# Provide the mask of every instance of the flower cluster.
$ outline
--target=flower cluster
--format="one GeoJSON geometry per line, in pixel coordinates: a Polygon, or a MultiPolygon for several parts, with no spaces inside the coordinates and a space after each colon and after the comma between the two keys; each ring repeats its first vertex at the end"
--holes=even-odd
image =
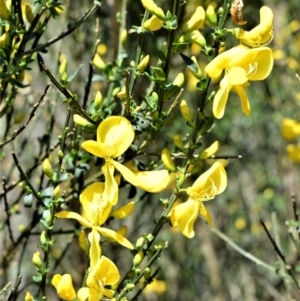
{"type": "Polygon", "coordinates": [[[214,98],[213,105],[213,113],[216,118],[221,118],[223,117],[228,98],[229,92],[232,90],[237,93],[240,99],[243,112],[248,116],[250,113],[250,103],[244,88],[249,86],[249,81],[256,81],[265,79],[271,72],[273,65],[273,54],[271,49],[265,46],[273,39],[273,13],[270,8],[263,6],[260,11],[260,24],[250,31],[245,31],[241,29],[232,30],[233,35],[240,41],[240,45],[233,48],[220,54],[207,65],[205,70],[209,77],[213,79],[218,79],[224,71],[224,75],[220,83],[220,87],[214,98]]]}
{"type": "MultiPolygon", "coordinates": [[[[111,116],[101,122],[97,130],[97,141],[89,140],[82,143],[82,147],[88,152],[96,156],[104,159],[104,163],[101,169],[105,178],[105,182],[95,182],[86,187],[80,195],[79,199],[82,207],[82,214],[70,211],[61,211],[56,214],[56,218],[62,218],[75,219],[84,227],[91,230],[87,237],[88,245],[86,249],[88,250],[90,265],[90,270],[86,282],[86,287],[81,288],[77,294],[78,300],[86,300],[89,296],[89,300],[99,300],[104,296],[112,299],[113,292],[109,290],[105,289],[105,285],[111,285],[115,283],[119,280],[120,276],[117,268],[112,261],[102,255],[100,244],[101,239],[101,235],[113,241],[117,242],[126,248],[133,249],[133,245],[121,234],[121,231],[114,231],[103,226],[109,217],[122,219],[131,214],[134,208],[134,203],[131,202],[113,211],[113,207],[117,205],[118,201],[118,186],[119,178],[114,171],[119,171],[126,181],[147,191],[153,193],[159,192],[165,189],[169,183],[170,179],[168,170],[139,171],[132,160],[124,165],[118,161],[130,146],[134,139],[134,130],[131,124],[126,118],[117,116],[111,116]]],[[[76,294],[73,288],[71,276],[67,274],[63,275],[56,274],[51,283],[56,287],[58,295],[65,300],[73,300],[76,294]]]]}

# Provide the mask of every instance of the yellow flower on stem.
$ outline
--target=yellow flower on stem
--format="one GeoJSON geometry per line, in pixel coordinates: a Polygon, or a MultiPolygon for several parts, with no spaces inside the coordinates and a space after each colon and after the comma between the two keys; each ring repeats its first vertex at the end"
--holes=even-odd
{"type": "Polygon", "coordinates": [[[74,300],[76,297],[76,293],[73,287],[71,275],[69,274],[59,275],[61,274],[58,274],[54,275],[51,282],[54,287],[56,288],[58,296],[62,299],[65,300],[74,300]]]}
{"type": "Polygon", "coordinates": [[[132,244],[124,237],[118,233],[112,230],[106,228],[100,227],[107,219],[111,211],[112,207],[110,203],[103,199],[104,187],[104,183],[98,182],[90,185],[81,193],[80,198],[80,202],[83,208],[83,212],[82,215],[71,211],[62,211],[55,214],[56,217],[60,218],[64,218],[75,219],[82,225],[87,228],[93,229],[88,238],[90,242],[90,260],[94,262],[99,259],[101,254],[100,245],[100,235],[110,238],[116,241],[122,245],[130,249],[134,249],[133,248],[132,244]]]}
{"type": "Polygon", "coordinates": [[[295,145],[293,144],[288,144],[286,148],[286,151],[289,158],[293,163],[299,163],[300,161],[300,144],[295,145]]]}
{"type": "Polygon", "coordinates": [[[142,25],[143,28],[150,31],[154,31],[158,30],[162,27],[164,22],[154,15],[152,17],[145,21],[142,25]]]}
{"type": "Polygon", "coordinates": [[[272,49],[265,47],[255,48],[251,49],[243,45],[239,45],[231,49],[220,54],[207,65],[205,69],[206,73],[213,79],[217,79],[221,75],[224,69],[225,74],[220,83],[220,87],[214,98],[213,105],[213,113],[216,118],[222,118],[224,114],[225,108],[230,90],[232,89],[239,95],[243,112],[248,116],[250,113],[250,104],[246,93],[244,87],[249,86],[249,81],[256,81],[265,79],[271,72],[273,65],[273,58],[272,49]]]}
{"type": "Polygon", "coordinates": [[[300,123],[292,119],[288,118],[283,118],[281,125],[281,133],[284,139],[289,140],[293,140],[300,136],[300,123]]]}
{"type": "Polygon", "coordinates": [[[103,300],[103,296],[110,298],[114,297],[113,296],[114,292],[110,290],[105,288],[106,285],[112,285],[118,282],[120,278],[120,275],[118,270],[114,263],[109,259],[104,256],[102,256],[89,274],[86,280],[86,287],[79,289],[77,296],[78,300],[81,301],[89,300],[90,301],[103,300]]]}
{"type": "Polygon", "coordinates": [[[126,118],[117,116],[111,116],[104,120],[99,126],[97,130],[97,141],[89,140],[82,143],[82,147],[88,152],[96,156],[104,159],[105,163],[101,169],[105,177],[105,184],[104,197],[113,205],[117,204],[118,189],[118,185],[114,177],[114,172],[116,168],[128,182],[138,187],[139,182],[136,176],[125,166],[121,164],[114,159],[122,155],[130,146],[134,139],[134,130],[130,122],[126,118]]]}
{"type": "Polygon", "coordinates": [[[271,42],[273,38],[274,33],[273,32],[273,13],[271,9],[267,6],[263,6],[260,10],[260,24],[255,27],[250,31],[246,31],[240,28],[235,28],[237,29],[232,30],[232,34],[241,42],[246,45],[253,47],[265,46],[271,42]]]}
{"type": "Polygon", "coordinates": [[[217,162],[211,166],[211,168],[201,175],[190,188],[189,186],[186,191],[190,198],[187,201],[172,208],[169,214],[173,228],[178,226],[183,235],[191,239],[195,234],[193,229],[194,223],[198,216],[198,214],[202,215],[211,226],[213,226],[212,220],[209,212],[202,202],[207,201],[212,199],[217,195],[221,193],[226,189],[227,185],[227,177],[226,172],[224,168],[221,163],[217,162]]]}

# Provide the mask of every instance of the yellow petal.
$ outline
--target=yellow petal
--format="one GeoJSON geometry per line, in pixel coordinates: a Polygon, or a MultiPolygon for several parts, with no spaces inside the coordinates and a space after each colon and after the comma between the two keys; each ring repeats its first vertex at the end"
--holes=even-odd
{"type": "Polygon", "coordinates": [[[224,116],[225,108],[227,103],[229,91],[230,91],[232,87],[228,82],[225,76],[221,81],[220,84],[220,88],[216,94],[213,101],[213,113],[215,117],[219,119],[223,117],[224,116]]]}
{"type": "Polygon", "coordinates": [[[140,183],[137,177],[130,169],[116,161],[112,160],[112,163],[117,170],[121,173],[125,180],[135,186],[139,186],[140,183]]]}
{"type": "Polygon", "coordinates": [[[91,232],[89,233],[88,238],[88,239],[90,243],[89,257],[90,261],[90,267],[94,267],[100,258],[101,254],[100,241],[100,235],[97,230],[93,228],[91,232]]]}
{"type": "Polygon", "coordinates": [[[134,208],[134,202],[131,202],[115,210],[111,213],[111,217],[112,216],[118,219],[123,219],[130,215],[133,212],[134,208]]]}
{"type": "Polygon", "coordinates": [[[147,20],[142,24],[142,27],[148,30],[153,31],[159,30],[163,25],[164,22],[158,18],[154,15],[149,19],[147,20]]]}
{"type": "Polygon", "coordinates": [[[233,67],[226,73],[226,77],[229,83],[234,86],[235,85],[241,85],[247,82],[248,80],[245,69],[241,67],[233,67]]]}
{"type": "Polygon", "coordinates": [[[116,150],[114,157],[117,157],[123,154],[129,147],[134,139],[134,130],[130,122],[126,118],[118,116],[111,116],[101,122],[97,130],[97,142],[103,143],[106,147],[110,147],[116,150]]]}
{"type": "Polygon", "coordinates": [[[170,182],[170,178],[169,174],[167,170],[160,170],[156,171],[141,171],[135,172],[139,182],[139,187],[144,190],[151,193],[157,193],[163,191],[168,186],[170,182]]]}
{"type": "Polygon", "coordinates": [[[252,65],[257,65],[257,69],[248,76],[249,80],[253,81],[265,79],[270,73],[272,71],[273,65],[273,54],[271,49],[266,47],[259,47],[261,48],[257,48],[250,50],[253,54],[252,63],[252,65]]]}
{"type": "Polygon", "coordinates": [[[202,202],[200,202],[199,207],[199,212],[205,219],[208,224],[212,227],[214,226],[212,220],[210,213],[207,208],[206,208],[202,202]]]}
{"type": "Polygon", "coordinates": [[[113,164],[112,165],[113,160],[109,161],[108,160],[105,164],[101,169],[105,177],[105,183],[104,198],[113,205],[115,205],[117,203],[118,197],[118,185],[115,178],[114,177],[114,170],[115,168],[113,164]]]}
{"type": "Polygon", "coordinates": [[[293,140],[297,138],[300,134],[300,124],[294,120],[289,118],[283,118],[281,125],[281,133],[284,139],[288,140],[293,140]]]}
{"type": "Polygon", "coordinates": [[[81,144],[81,147],[87,151],[95,156],[102,158],[104,158],[106,153],[105,152],[105,145],[95,141],[91,140],[87,140],[81,144]]]}
{"type": "Polygon", "coordinates": [[[109,229],[100,227],[96,227],[97,231],[102,235],[106,237],[113,239],[122,245],[127,248],[131,249],[135,248],[133,246],[125,237],[114,231],[109,229]]]}
{"type": "Polygon", "coordinates": [[[187,188],[187,193],[192,199],[200,201],[206,201],[212,199],[216,195],[222,193],[226,189],[227,185],[227,177],[226,172],[222,164],[216,161],[210,168],[210,169],[205,172],[201,175],[199,177],[192,186],[187,188]]]}
{"type": "Polygon", "coordinates": [[[183,27],[182,32],[183,34],[197,30],[201,28],[204,23],[205,19],[205,12],[202,6],[198,6],[193,14],[189,20],[183,27]]]}
{"type": "Polygon", "coordinates": [[[215,141],[212,145],[199,154],[198,159],[205,159],[209,158],[215,154],[219,149],[220,145],[219,141],[215,141]]]}
{"type": "Polygon", "coordinates": [[[189,238],[195,237],[194,236],[194,232],[193,228],[195,220],[197,219],[199,207],[198,203],[193,200],[189,199],[189,200],[183,203],[178,205],[174,208],[171,209],[171,213],[170,218],[173,228],[178,226],[183,235],[184,235],[189,238]]]}
{"type": "Polygon", "coordinates": [[[62,211],[55,214],[55,216],[59,218],[63,218],[76,219],[79,223],[85,227],[90,228],[94,227],[93,226],[90,222],[77,213],[69,211],[62,211]]]}
{"type": "Polygon", "coordinates": [[[58,296],[64,300],[73,300],[76,298],[76,294],[74,289],[73,287],[71,275],[67,274],[62,275],[64,276],[59,275],[55,275],[52,280],[52,283],[56,288],[58,296]]]}
{"type": "Polygon", "coordinates": [[[80,288],[78,291],[77,295],[78,301],[84,301],[88,300],[90,294],[89,292],[89,288],[87,287],[82,287],[84,288],[80,288]]]}
{"type": "Polygon", "coordinates": [[[235,91],[239,96],[241,104],[242,110],[246,116],[249,116],[250,114],[250,103],[247,95],[244,88],[243,87],[239,85],[240,86],[235,86],[233,87],[233,91],[235,91]]]}

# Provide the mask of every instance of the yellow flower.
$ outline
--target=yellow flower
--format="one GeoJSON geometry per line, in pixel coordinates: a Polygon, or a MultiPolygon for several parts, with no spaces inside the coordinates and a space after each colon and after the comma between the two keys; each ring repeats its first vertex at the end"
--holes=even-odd
{"type": "Polygon", "coordinates": [[[62,299],[65,300],[74,300],[76,297],[76,293],[73,287],[71,275],[69,274],[59,275],[61,274],[56,274],[52,279],[51,284],[56,288],[58,296],[62,299]]]}
{"type": "Polygon", "coordinates": [[[152,17],[145,21],[142,25],[143,28],[150,31],[154,31],[158,30],[162,27],[164,22],[154,15],[152,17]]]}
{"type": "Polygon", "coordinates": [[[176,206],[171,209],[170,216],[171,221],[173,228],[178,226],[183,235],[191,239],[195,235],[193,228],[194,223],[197,218],[198,214],[202,215],[211,226],[213,226],[212,220],[209,211],[205,207],[203,203],[205,201],[211,200],[217,195],[221,193],[226,189],[227,185],[227,177],[226,172],[223,166],[218,161],[211,166],[211,168],[201,175],[190,188],[189,186],[186,191],[190,198],[185,202],[176,206]]]}
{"type": "Polygon", "coordinates": [[[287,144],[286,151],[288,156],[290,160],[294,163],[299,163],[300,161],[300,144],[295,145],[293,144],[289,144],[288,146],[287,144]]]}
{"type": "Polygon", "coordinates": [[[5,0],[0,0],[0,18],[3,20],[7,20],[9,19],[10,11],[9,12],[10,7],[9,5],[9,8],[8,8],[5,0]]]}
{"type": "Polygon", "coordinates": [[[137,178],[139,182],[138,188],[139,187],[144,190],[151,193],[157,193],[163,191],[168,185],[170,181],[170,177],[168,171],[166,170],[161,170],[143,171],[139,171],[133,161],[131,161],[126,163],[126,165],[134,174],[137,178]]]}
{"type": "Polygon", "coordinates": [[[113,205],[117,204],[118,186],[114,176],[114,172],[116,168],[127,181],[136,186],[139,186],[139,181],[132,171],[131,171],[125,166],[113,159],[122,155],[130,146],[134,139],[134,130],[131,124],[126,118],[117,116],[111,116],[104,120],[99,126],[97,130],[97,141],[89,140],[82,143],[82,146],[85,150],[98,157],[104,158],[105,162],[101,169],[105,177],[105,182],[104,197],[113,205]]]}
{"type": "Polygon", "coordinates": [[[289,140],[293,140],[300,136],[300,123],[299,123],[292,119],[288,118],[283,118],[281,125],[281,133],[284,139],[289,140]]]}
{"type": "Polygon", "coordinates": [[[77,296],[78,300],[81,301],[90,300],[88,301],[99,300],[104,300],[103,296],[110,298],[112,298],[114,292],[103,287],[107,285],[112,285],[118,282],[120,278],[119,272],[117,268],[113,262],[104,256],[102,256],[89,274],[87,278],[86,283],[87,287],[82,287],[84,288],[79,289],[77,296]]]}
{"type": "Polygon", "coordinates": [[[150,13],[154,15],[158,18],[163,21],[165,21],[166,17],[162,9],[159,7],[157,5],[153,0],[141,0],[142,4],[146,10],[150,13]]]}
{"type": "Polygon", "coordinates": [[[220,145],[219,141],[215,141],[212,145],[199,154],[198,159],[207,159],[214,155],[215,155],[215,154],[219,149],[220,145]]]}
{"type": "Polygon", "coordinates": [[[234,29],[232,32],[234,36],[244,44],[253,47],[265,46],[271,42],[273,38],[273,13],[271,9],[267,6],[263,6],[260,10],[260,24],[255,27],[250,31],[246,31],[240,28],[234,29]]]}
{"type": "Polygon", "coordinates": [[[64,211],[58,212],[55,216],[59,218],[66,218],[75,219],[83,226],[92,230],[88,237],[91,245],[90,252],[90,260],[98,260],[101,253],[99,242],[100,242],[100,234],[106,237],[113,239],[122,245],[130,249],[134,249],[132,245],[126,238],[114,231],[100,226],[107,220],[113,206],[108,202],[103,199],[104,187],[104,183],[98,182],[90,185],[81,193],[80,198],[80,202],[83,208],[83,212],[82,215],[74,212],[68,211],[64,211]]]}
{"type": "Polygon", "coordinates": [[[213,113],[216,118],[222,118],[224,114],[225,108],[230,90],[232,89],[239,95],[243,112],[248,116],[250,113],[250,104],[246,93],[244,87],[250,86],[248,81],[256,81],[265,79],[271,72],[273,65],[273,57],[271,49],[264,47],[251,49],[242,45],[233,48],[220,54],[206,66],[205,71],[212,79],[217,79],[225,69],[225,74],[220,83],[220,88],[216,94],[213,103],[213,113]]]}

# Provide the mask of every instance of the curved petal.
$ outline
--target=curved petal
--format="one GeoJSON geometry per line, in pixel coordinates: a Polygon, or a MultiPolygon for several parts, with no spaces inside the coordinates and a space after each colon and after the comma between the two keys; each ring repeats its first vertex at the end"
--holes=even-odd
{"type": "Polygon", "coordinates": [[[184,235],[189,238],[190,238],[194,237],[195,233],[193,229],[194,223],[197,218],[198,214],[199,207],[198,203],[191,199],[187,199],[189,200],[185,202],[176,206],[176,207],[171,209],[171,213],[170,218],[173,228],[179,226],[179,228],[183,235],[184,235]]]}
{"type": "Polygon", "coordinates": [[[81,147],[87,151],[95,156],[103,158],[105,157],[105,146],[102,144],[93,140],[87,140],[81,144],[81,147]]]}
{"type": "Polygon", "coordinates": [[[122,245],[127,248],[132,249],[134,248],[132,244],[124,237],[118,233],[112,230],[105,228],[100,227],[96,227],[97,231],[104,236],[113,239],[122,245]]]}
{"type": "Polygon", "coordinates": [[[238,95],[240,99],[242,110],[246,116],[249,116],[250,114],[250,103],[247,95],[245,90],[242,86],[238,85],[239,86],[234,86],[233,89],[238,95]]]}
{"type": "Polygon", "coordinates": [[[60,277],[60,281],[58,282],[56,287],[58,296],[64,300],[74,300],[76,297],[76,293],[73,287],[72,280],[72,278],[70,274],[64,274],[64,275],[60,277]]]}
{"type": "Polygon", "coordinates": [[[170,182],[170,178],[169,173],[167,170],[157,170],[152,171],[139,171],[135,172],[136,177],[137,176],[139,183],[139,187],[144,190],[151,193],[157,193],[163,191],[168,186],[170,182]]]}
{"type": "Polygon", "coordinates": [[[200,215],[202,215],[205,219],[208,224],[212,227],[214,226],[212,220],[210,213],[207,208],[206,208],[202,202],[199,202],[199,211],[200,215]]]}
{"type": "Polygon", "coordinates": [[[69,211],[62,211],[55,214],[55,216],[59,218],[63,218],[76,219],[79,223],[85,227],[90,228],[94,227],[93,226],[90,222],[77,213],[69,211]]]}
{"type": "Polygon", "coordinates": [[[102,121],[97,130],[97,142],[103,143],[107,146],[109,145],[115,149],[116,153],[113,157],[117,157],[123,154],[129,147],[134,139],[134,130],[130,122],[126,118],[118,116],[111,116],[106,119],[102,121]]]}
{"type": "Polygon", "coordinates": [[[84,214],[86,214],[88,220],[91,221],[93,220],[93,216],[94,216],[93,212],[91,212],[91,208],[90,207],[92,202],[96,202],[98,203],[103,201],[103,192],[105,187],[105,183],[99,182],[95,182],[88,186],[80,195],[79,199],[84,211],[84,214]]]}
{"type": "Polygon", "coordinates": [[[186,191],[189,196],[195,200],[199,200],[200,197],[200,201],[210,200],[212,198],[216,195],[222,193],[226,189],[227,185],[227,177],[226,172],[222,164],[216,161],[210,168],[210,169],[205,172],[201,175],[199,177],[191,187],[188,187],[186,191]]]}
{"type": "Polygon", "coordinates": [[[219,141],[215,141],[212,145],[199,154],[198,159],[205,159],[209,158],[215,154],[219,149],[220,145],[219,141]]]}
{"type": "Polygon", "coordinates": [[[257,64],[257,68],[256,71],[251,73],[248,77],[248,79],[252,81],[261,80],[265,79],[270,73],[273,67],[273,53],[271,49],[267,47],[260,47],[250,50],[255,54],[255,58],[253,58],[253,62],[252,63],[253,65],[257,64]]]}
{"type": "Polygon", "coordinates": [[[213,101],[213,113],[215,117],[219,119],[223,117],[224,116],[225,108],[227,103],[229,91],[230,91],[232,86],[229,84],[225,76],[221,81],[220,84],[220,88],[216,94],[213,101]]]}
{"type": "Polygon", "coordinates": [[[95,273],[92,272],[88,277],[87,280],[87,285],[89,282],[90,275],[91,277],[102,281],[103,285],[110,285],[114,284],[118,282],[120,278],[120,274],[117,267],[116,266],[111,260],[104,256],[101,256],[101,257],[94,268],[95,273]]]}
{"type": "Polygon", "coordinates": [[[129,203],[115,210],[111,213],[111,216],[116,218],[119,219],[123,219],[127,217],[133,212],[134,208],[134,202],[129,202],[129,203]]]}
{"type": "Polygon", "coordinates": [[[104,196],[105,200],[109,202],[113,205],[117,204],[118,196],[118,185],[114,177],[114,172],[115,166],[111,163],[115,162],[113,160],[109,160],[102,166],[101,170],[105,177],[105,183],[104,196]]]}
{"type": "Polygon", "coordinates": [[[138,179],[134,173],[128,168],[125,166],[114,160],[112,160],[112,163],[117,170],[121,173],[125,180],[135,186],[139,186],[140,183],[138,179]]]}
{"type": "Polygon", "coordinates": [[[101,256],[100,239],[100,235],[99,233],[94,227],[90,233],[89,232],[88,239],[90,243],[89,257],[90,259],[90,267],[92,267],[93,268],[97,263],[101,256]]]}

